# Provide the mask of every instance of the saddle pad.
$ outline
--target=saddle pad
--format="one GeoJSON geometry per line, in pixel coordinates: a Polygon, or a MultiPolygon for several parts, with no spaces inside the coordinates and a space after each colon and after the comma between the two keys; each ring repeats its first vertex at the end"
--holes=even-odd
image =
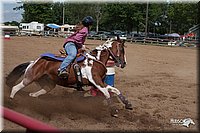
{"type": "MultiPolygon", "coordinates": [[[[60,57],[53,55],[55,54],[49,53],[45,53],[40,56],[42,57],[47,57],[58,61],[62,61],[66,58],[64,57],[60,57]]],[[[80,56],[76,58],[76,61],[79,62],[83,61],[85,58],[85,56],[80,56]]]]}

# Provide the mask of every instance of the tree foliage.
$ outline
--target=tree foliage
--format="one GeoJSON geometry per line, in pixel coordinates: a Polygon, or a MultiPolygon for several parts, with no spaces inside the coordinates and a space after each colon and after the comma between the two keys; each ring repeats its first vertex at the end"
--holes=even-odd
{"type": "MultiPolygon", "coordinates": [[[[24,9],[23,18],[22,22],[27,22],[36,21],[42,23],[46,23],[44,24],[50,23],[63,24],[63,8],[64,10],[64,19],[65,23],[71,24],[75,24],[79,21],[84,17],[88,15],[92,16],[96,19],[98,15],[99,22],[99,26],[100,30],[104,30],[108,31],[113,30],[121,30],[129,32],[134,31],[140,31],[144,32],[145,28],[146,12],[147,12],[146,8],[146,4],[133,3],[129,2],[125,3],[100,3],[102,4],[94,3],[37,3],[33,3],[25,2],[22,7],[19,7],[24,9]]],[[[164,3],[149,3],[148,26],[148,32],[156,32],[162,34],[172,32],[176,32],[182,34],[188,31],[188,29],[197,24],[198,12],[197,3],[174,3],[170,4],[164,3]],[[159,23],[162,25],[155,25],[159,23]]],[[[93,30],[94,30],[96,25],[94,23],[93,30]]]]}
{"type": "MultiPolygon", "coordinates": [[[[53,4],[49,3],[27,3],[23,5],[24,13],[22,16],[23,16],[23,18],[22,22],[26,22],[35,21],[43,23],[52,23],[57,20],[57,15],[61,14],[60,13],[59,11],[56,15],[53,9],[59,9],[57,8],[53,8],[57,5],[53,6],[53,4]]],[[[56,12],[58,11],[56,10],[55,10],[56,12]]]]}
{"type": "Polygon", "coordinates": [[[198,24],[197,20],[198,18],[198,5],[193,3],[192,4],[186,3],[182,4],[178,3],[179,4],[171,4],[169,7],[169,18],[172,22],[172,27],[174,32],[177,31],[175,32],[181,33],[185,32],[190,28],[196,24],[198,24]]]}
{"type": "Polygon", "coordinates": [[[21,24],[16,21],[11,21],[13,22],[5,22],[4,25],[19,26],[21,24]]]}
{"type": "Polygon", "coordinates": [[[103,11],[105,17],[102,22],[102,27],[104,27],[106,29],[118,29],[130,32],[131,31],[135,29],[139,31],[139,27],[140,23],[143,23],[144,19],[143,15],[144,15],[143,9],[144,5],[140,4],[137,4],[128,3],[124,4],[108,4],[103,7],[104,11],[104,13],[103,11]]]}

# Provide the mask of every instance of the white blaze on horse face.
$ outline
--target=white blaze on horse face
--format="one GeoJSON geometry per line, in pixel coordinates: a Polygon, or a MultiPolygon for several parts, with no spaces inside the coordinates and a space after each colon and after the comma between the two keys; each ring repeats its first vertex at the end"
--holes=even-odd
{"type": "Polygon", "coordinates": [[[125,52],[124,57],[126,64],[127,66],[126,54],[125,52]]]}
{"type": "Polygon", "coordinates": [[[112,42],[112,40],[108,40],[102,45],[107,47],[109,48],[112,47],[113,40],[112,42]]]}
{"type": "Polygon", "coordinates": [[[101,51],[97,51],[97,60],[100,60],[101,51]]]}

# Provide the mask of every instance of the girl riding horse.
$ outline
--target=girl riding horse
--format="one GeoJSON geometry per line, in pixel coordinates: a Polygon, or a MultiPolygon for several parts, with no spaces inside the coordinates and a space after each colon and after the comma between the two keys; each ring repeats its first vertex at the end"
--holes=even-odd
{"type": "Polygon", "coordinates": [[[66,39],[65,42],[64,46],[63,46],[65,50],[68,55],[61,64],[58,70],[58,76],[65,78],[67,78],[69,74],[69,72],[67,68],[69,65],[75,58],[77,54],[78,49],[81,49],[83,44],[84,44],[86,38],[89,31],[89,25],[90,27],[93,23],[93,18],[91,16],[87,16],[79,23],[77,27],[77,31],[66,39]]]}
{"type": "MultiPolygon", "coordinates": [[[[67,87],[73,87],[73,85],[77,82],[75,77],[75,73],[74,72],[73,67],[70,67],[70,73],[67,80],[59,77],[57,74],[57,70],[61,63],[60,61],[56,61],[52,59],[41,57],[34,61],[30,62],[19,65],[16,67],[14,69],[8,76],[6,81],[7,85],[11,86],[12,88],[11,95],[10,93],[10,98],[14,98],[15,94],[20,90],[28,85],[33,82],[36,82],[40,84],[43,89],[35,93],[30,93],[30,96],[36,97],[47,92],[43,87],[46,85],[52,90],[57,85],[55,84],[67,87]],[[16,82],[22,75],[24,76],[21,82],[13,87],[13,86],[16,82]]],[[[83,85],[93,85],[103,93],[111,110],[111,115],[113,116],[117,116],[117,110],[112,108],[112,104],[110,95],[108,91],[115,93],[124,104],[126,109],[132,109],[132,105],[131,104],[121,93],[117,88],[111,86],[106,84],[103,79],[105,78],[107,70],[105,66],[106,63],[110,56],[118,63],[121,65],[121,68],[125,67],[126,62],[125,61],[125,57],[124,44],[118,37],[118,40],[113,42],[112,41],[108,42],[107,41],[107,45],[104,45],[104,53],[106,53],[104,57],[100,55],[102,62],[94,59],[91,59],[88,55],[87,58],[83,61],[78,63],[80,67],[81,65],[81,70],[83,81],[83,85]]],[[[103,55],[103,50],[102,53],[103,55]]]]}

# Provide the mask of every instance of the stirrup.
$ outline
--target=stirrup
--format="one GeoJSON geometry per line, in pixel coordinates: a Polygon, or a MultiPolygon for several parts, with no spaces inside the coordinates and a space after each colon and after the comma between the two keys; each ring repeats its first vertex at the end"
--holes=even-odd
{"type": "Polygon", "coordinates": [[[65,71],[60,71],[58,74],[59,77],[67,79],[65,78],[68,78],[69,74],[69,72],[65,71]]]}

